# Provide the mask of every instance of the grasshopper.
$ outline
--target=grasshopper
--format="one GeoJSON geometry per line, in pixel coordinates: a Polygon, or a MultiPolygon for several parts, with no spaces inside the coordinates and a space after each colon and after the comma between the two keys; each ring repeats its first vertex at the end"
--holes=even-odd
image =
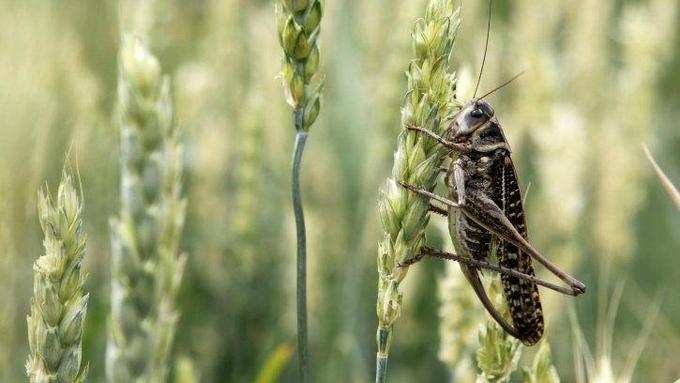
{"type": "Polygon", "coordinates": [[[492,107],[484,98],[513,81],[519,75],[480,97],[473,97],[452,119],[442,135],[417,127],[408,128],[437,141],[450,150],[451,164],[441,169],[445,174],[444,182],[449,192],[446,198],[419,187],[403,183],[402,186],[430,200],[430,210],[448,217],[449,231],[457,254],[451,254],[425,246],[417,256],[405,262],[403,266],[414,264],[426,256],[438,257],[458,261],[462,271],[487,311],[504,330],[527,345],[533,345],[542,338],[544,323],[540,298],[537,286],[541,285],[565,294],[576,296],[585,292],[585,285],[548,260],[528,242],[528,238],[522,193],[511,155],[511,149],[492,107]],[[500,272],[503,290],[512,323],[508,322],[494,306],[489,298],[479,277],[479,271],[483,268],[500,272]],[[532,259],[539,262],[565,283],[568,287],[559,286],[535,277],[532,259]],[[498,266],[487,261],[493,253],[498,260],[498,266]],[[435,205],[432,200],[445,205],[445,209],[435,205]]]}

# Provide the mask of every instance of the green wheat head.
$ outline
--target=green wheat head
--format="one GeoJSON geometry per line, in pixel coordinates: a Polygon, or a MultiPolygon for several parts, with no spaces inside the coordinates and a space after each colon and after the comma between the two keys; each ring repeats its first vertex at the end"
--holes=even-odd
{"type": "Polygon", "coordinates": [[[85,275],[81,269],[83,258],[85,254],[86,240],[82,218],[82,206],[80,202],[70,174],[65,169],[57,193],[57,197],[54,201],[46,187],[40,192],[38,207],[41,226],[44,234],[44,243],[45,252],[34,264],[34,294],[28,319],[28,334],[30,353],[25,367],[31,383],[83,382],[87,374],[87,365],[82,362],[82,335],[89,297],[83,290],[85,275]]]}
{"type": "Polygon", "coordinates": [[[320,61],[318,42],[320,30],[320,23],[323,15],[324,5],[322,0],[278,0],[275,7],[276,12],[279,40],[284,52],[284,60],[281,74],[288,104],[302,117],[302,121],[296,121],[296,128],[307,132],[317,118],[320,110],[320,100],[322,83],[317,74],[320,61]]]}
{"type": "Polygon", "coordinates": [[[384,233],[378,249],[378,270],[379,276],[377,310],[379,324],[378,333],[378,354],[384,356],[388,354],[393,325],[401,313],[402,297],[400,286],[409,269],[398,267],[400,263],[418,254],[420,248],[424,243],[424,232],[429,218],[427,201],[399,186],[399,181],[430,189],[434,187],[438,173],[446,152],[439,144],[405,128],[410,126],[426,128],[435,132],[443,132],[446,119],[456,110],[455,95],[455,75],[449,72],[448,66],[459,24],[459,12],[452,0],[431,0],[427,8],[425,17],[416,23],[412,34],[414,57],[407,70],[408,87],[402,111],[402,130],[397,141],[392,172],[379,198],[379,213],[384,233]]]}
{"type": "Polygon", "coordinates": [[[119,98],[118,114],[122,143],[121,205],[120,218],[112,220],[112,261],[111,328],[107,351],[107,376],[111,382],[129,382],[133,381],[162,382],[166,378],[171,347],[178,317],[175,307],[175,298],[181,281],[186,258],[179,254],[179,244],[185,216],[185,202],[181,197],[182,154],[177,129],[173,121],[168,79],[162,77],[159,63],[139,40],[127,36],[123,41],[120,57],[119,98]]]}

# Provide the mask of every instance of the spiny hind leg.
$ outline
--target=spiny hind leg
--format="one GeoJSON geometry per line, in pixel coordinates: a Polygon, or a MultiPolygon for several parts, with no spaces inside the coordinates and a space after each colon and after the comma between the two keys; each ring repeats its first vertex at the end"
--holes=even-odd
{"type": "Polygon", "coordinates": [[[537,277],[485,261],[481,260],[464,257],[456,254],[443,251],[427,246],[423,246],[418,254],[414,257],[403,262],[398,265],[400,267],[407,267],[417,263],[427,257],[431,257],[455,261],[472,268],[476,268],[483,269],[524,279],[562,294],[574,296],[576,295],[573,290],[552,283],[541,279],[537,277]]]}
{"type": "Polygon", "coordinates": [[[542,255],[519,233],[506,216],[504,212],[489,198],[484,193],[474,190],[468,190],[467,195],[467,202],[466,206],[463,210],[464,214],[477,222],[485,228],[502,239],[516,246],[523,252],[542,264],[556,276],[564,282],[571,288],[573,295],[579,295],[585,293],[585,285],[561,269],[542,255]]]}
{"type": "Polygon", "coordinates": [[[473,289],[480,301],[491,316],[507,333],[516,338],[522,340],[521,335],[515,326],[508,322],[503,316],[495,307],[491,301],[479,277],[478,269],[461,263],[460,266],[461,270],[473,289]]]}
{"type": "Polygon", "coordinates": [[[406,128],[409,130],[414,131],[420,133],[437,141],[443,145],[447,147],[451,147],[455,144],[454,143],[447,140],[443,137],[436,133],[427,129],[411,125],[406,128]]]}
{"type": "Polygon", "coordinates": [[[573,296],[577,295],[572,289],[566,288],[541,279],[532,275],[527,274],[482,260],[464,257],[456,254],[443,251],[427,246],[423,246],[418,256],[418,260],[412,263],[418,262],[427,256],[448,260],[452,260],[468,266],[493,271],[498,273],[512,276],[526,280],[562,294],[573,296]]]}
{"type": "Polygon", "coordinates": [[[427,254],[422,252],[422,251],[417,254],[417,255],[398,264],[398,267],[409,267],[419,262],[428,255],[427,254]]]}

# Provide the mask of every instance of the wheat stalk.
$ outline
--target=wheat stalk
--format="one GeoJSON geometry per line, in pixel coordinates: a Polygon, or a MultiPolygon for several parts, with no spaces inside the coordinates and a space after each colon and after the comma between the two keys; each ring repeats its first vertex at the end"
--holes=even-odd
{"type": "Polygon", "coordinates": [[[29,315],[27,319],[30,354],[25,368],[31,383],[83,382],[87,374],[87,365],[82,362],[82,335],[89,297],[83,290],[85,275],[81,269],[83,258],[85,254],[86,237],[82,220],[82,206],[68,170],[64,170],[55,202],[46,187],[40,194],[38,208],[41,226],[44,234],[44,242],[45,254],[36,260],[33,267],[34,275],[34,294],[29,315]]]}
{"type": "Polygon", "coordinates": [[[411,126],[421,127],[437,132],[441,132],[447,119],[455,108],[454,92],[455,76],[447,71],[459,22],[459,11],[451,0],[431,0],[427,6],[425,18],[416,23],[413,32],[413,42],[414,57],[407,72],[408,82],[407,95],[402,110],[402,123],[403,129],[398,138],[395,152],[392,173],[385,186],[378,202],[380,218],[385,236],[378,246],[378,272],[379,276],[377,306],[378,325],[377,336],[377,359],[376,382],[387,381],[387,365],[394,325],[401,312],[402,300],[401,284],[409,269],[397,266],[402,262],[418,254],[420,248],[424,243],[424,233],[428,220],[428,201],[402,188],[397,182],[405,182],[431,190],[435,185],[440,166],[447,152],[435,142],[406,129],[411,126]]]}
{"type": "Polygon", "coordinates": [[[306,259],[306,232],[300,188],[300,171],[302,158],[309,130],[317,118],[320,110],[320,100],[322,84],[317,75],[320,59],[317,39],[319,35],[324,6],[322,0],[278,0],[275,5],[279,39],[284,53],[282,76],[287,102],[293,109],[293,123],[296,131],[292,169],[292,195],[297,237],[297,322],[298,344],[298,369],[302,382],[310,382],[310,376],[307,328],[306,259]]]}
{"type": "Polygon", "coordinates": [[[134,381],[161,382],[166,380],[169,357],[178,315],[175,309],[175,299],[183,273],[186,257],[179,254],[179,242],[185,218],[185,202],[181,197],[181,147],[179,143],[178,130],[173,123],[168,79],[162,77],[159,63],[138,39],[127,36],[123,39],[120,57],[119,98],[118,115],[122,140],[121,193],[122,204],[119,218],[112,220],[112,260],[111,329],[107,349],[107,379],[112,382],[129,382],[134,381]]]}

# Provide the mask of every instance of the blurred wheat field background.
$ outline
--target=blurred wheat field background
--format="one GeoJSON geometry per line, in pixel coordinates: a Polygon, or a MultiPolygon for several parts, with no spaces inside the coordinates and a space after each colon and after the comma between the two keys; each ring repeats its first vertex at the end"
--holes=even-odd
{"type": "MultiPolygon", "coordinates": [[[[526,74],[490,99],[512,145],[522,183],[531,184],[526,205],[531,240],[544,254],[586,282],[589,293],[575,300],[542,291],[553,363],[563,381],[625,382],[671,382],[680,377],[680,303],[676,292],[680,279],[680,217],[640,147],[645,142],[676,186],[680,180],[680,23],[680,4],[673,0],[495,1],[490,46],[480,90],[490,89],[523,69],[526,74]],[[632,363],[644,337],[647,342],[630,378],[626,366],[632,363]],[[579,332],[569,313],[578,318],[579,332]]],[[[172,381],[186,382],[194,369],[202,382],[297,382],[295,364],[295,239],[289,196],[289,170],[293,131],[278,76],[281,60],[272,0],[158,0],[152,3],[151,49],[172,81],[176,118],[184,148],[184,194],[188,201],[181,249],[189,256],[177,304],[180,315],[172,353],[172,381]]],[[[111,275],[110,218],[119,212],[119,129],[114,122],[119,44],[119,3],[115,1],[47,1],[5,0],[0,7],[0,240],[0,382],[26,382],[24,367],[28,351],[26,322],[33,288],[32,264],[43,252],[37,205],[40,186],[58,184],[67,152],[82,178],[87,251],[83,269],[89,274],[85,288],[90,294],[83,340],[84,358],[90,364],[89,381],[104,381],[111,275]]],[[[308,231],[310,344],[314,382],[363,382],[372,380],[375,358],[377,243],[381,238],[376,201],[391,167],[411,54],[411,33],[415,20],[424,15],[426,0],[327,0],[320,43],[325,84],[322,110],[308,143],[302,180],[308,231]]],[[[482,306],[464,295],[470,291],[456,265],[428,259],[413,267],[404,284],[404,310],[398,322],[390,356],[391,382],[448,382],[456,369],[460,381],[469,381],[459,371],[473,370],[482,306]]],[[[487,1],[463,1],[461,24],[452,61],[459,80],[457,97],[468,100],[481,62],[487,13],[487,1]]],[[[433,217],[427,240],[441,247],[450,246],[443,219],[433,217]]],[[[535,351],[526,347],[520,365],[530,365],[535,351]]]]}

